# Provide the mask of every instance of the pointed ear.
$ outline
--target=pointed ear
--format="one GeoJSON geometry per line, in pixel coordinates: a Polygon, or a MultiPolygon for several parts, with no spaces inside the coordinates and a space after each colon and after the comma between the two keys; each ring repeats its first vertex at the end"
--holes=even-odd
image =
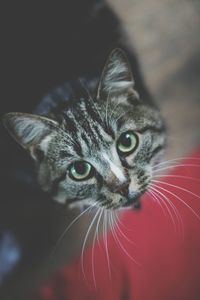
{"type": "Polygon", "coordinates": [[[100,80],[98,88],[97,97],[98,98],[105,94],[116,93],[120,94],[121,93],[128,93],[132,91],[133,91],[134,82],[130,66],[127,58],[125,54],[122,50],[117,48],[112,51],[109,56],[104,67],[100,80]]]}
{"type": "Polygon", "coordinates": [[[32,156],[36,159],[36,151],[34,150],[40,151],[44,153],[52,136],[52,134],[55,130],[58,125],[59,124],[55,121],[42,116],[35,115],[23,113],[7,113],[3,118],[3,123],[6,128],[14,139],[24,148],[30,151],[32,156]]]}

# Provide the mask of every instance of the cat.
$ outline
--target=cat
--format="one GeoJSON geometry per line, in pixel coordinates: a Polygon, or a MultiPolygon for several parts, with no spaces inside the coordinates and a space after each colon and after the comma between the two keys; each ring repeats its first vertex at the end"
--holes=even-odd
{"type": "Polygon", "coordinates": [[[123,50],[116,47],[108,56],[99,78],[81,78],[57,88],[42,100],[36,109],[37,114],[17,113],[9,113],[4,116],[3,123],[15,140],[25,149],[29,152],[35,163],[38,182],[42,190],[48,193],[53,200],[71,207],[88,206],[86,205],[102,207],[106,209],[115,209],[126,207],[137,206],[139,197],[147,190],[152,178],[153,167],[162,153],[165,146],[165,126],[159,110],[153,105],[151,105],[141,97],[135,87],[134,73],[131,69],[129,61],[123,50]]]}

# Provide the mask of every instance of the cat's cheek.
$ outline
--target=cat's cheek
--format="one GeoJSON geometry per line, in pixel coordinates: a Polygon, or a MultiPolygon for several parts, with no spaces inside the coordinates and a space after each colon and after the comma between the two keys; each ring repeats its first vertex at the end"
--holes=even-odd
{"type": "Polygon", "coordinates": [[[67,197],[65,191],[61,191],[56,195],[55,195],[52,197],[54,201],[55,201],[61,204],[65,204],[67,201],[67,197]]]}
{"type": "Polygon", "coordinates": [[[123,206],[126,202],[128,200],[124,197],[118,194],[114,194],[112,198],[112,202],[114,206],[114,207],[118,207],[123,206]]]}
{"type": "Polygon", "coordinates": [[[61,194],[60,198],[62,202],[65,196],[66,202],[70,202],[70,206],[72,203],[74,199],[74,202],[82,202],[87,200],[90,199],[90,203],[94,199],[95,202],[98,194],[97,187],[95,179],[91,179],[86,181],[75,181],[70,178],[71,177],[66,176],[65,180],[60,182],[59,185],[57,194],[61,194]]]}
{"type": "Polygon", "coordinates": [[[135,159],[135,154],[136,153],[132,154],[126,157],[125,160],[127,167],[131,168],[135,167],[136,164],[135,159]]]}
{"type": "Polygon", "coordinates": [[[49,172],[48,169],[45,164],[41,163],[42,164],[36,164],[37,175],[37,179],[39,184],[41,187],[43,191],[48,192],[51,190],[51,182],[52,180],[49,172]]]}
{"type": "Polygon", "coordinates": [[[134,165],[134,157],[135,156],[131,155],[127,157],[126,157],[125,161],[126,159],[126,164],[131,167],[135,166],[134,165]]]}
{"type": "Polygon", "coordinates": [[[159,163],[163,161],[164,155],[164,148],[163,150],[151,159],[151,164],[152,168],[159,164],[159,163]]]}
{"type": "Polygon", "coordinates": [[[99,194],[98,197],[98,201],[97,201],[100,207],[112,209],[121,207],[126,201],[126,199],[119,194],[113,193],[108,190],[103,189],[105,190],[99,194]]]}

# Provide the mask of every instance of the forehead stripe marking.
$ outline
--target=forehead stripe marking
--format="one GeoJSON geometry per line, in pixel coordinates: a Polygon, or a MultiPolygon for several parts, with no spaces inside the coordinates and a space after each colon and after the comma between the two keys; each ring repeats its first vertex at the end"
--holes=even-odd
{"type": "Polygon", "coordinates": [[[119,167],[112,162],[107,155],[108,154],[103,153],[103,155],[104,159],[108,162],[111,170],[114,174],[119,180],[119,181],[123,182],[126,181],[126,177],[125,176],[119,167]]]}

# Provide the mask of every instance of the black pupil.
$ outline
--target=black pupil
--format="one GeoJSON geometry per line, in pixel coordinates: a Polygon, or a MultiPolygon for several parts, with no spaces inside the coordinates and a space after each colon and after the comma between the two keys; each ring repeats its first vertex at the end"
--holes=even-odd
{"type": "Polygon", "coordinates": [[[131,141],[130,135],[127,133],[123,135],[122,135],[120,139],[120,142],[123,146],[128,148],[129,147],[130,147],[132,142],[131,141]]]}
{"type": "Polygon", "coordinates": [[[75,164],[74,162],[74,168],[78,174],[83,175],[86,173],[87,169],[87,165],[84,163],[80,162],[76,162],[75,164]]]}

